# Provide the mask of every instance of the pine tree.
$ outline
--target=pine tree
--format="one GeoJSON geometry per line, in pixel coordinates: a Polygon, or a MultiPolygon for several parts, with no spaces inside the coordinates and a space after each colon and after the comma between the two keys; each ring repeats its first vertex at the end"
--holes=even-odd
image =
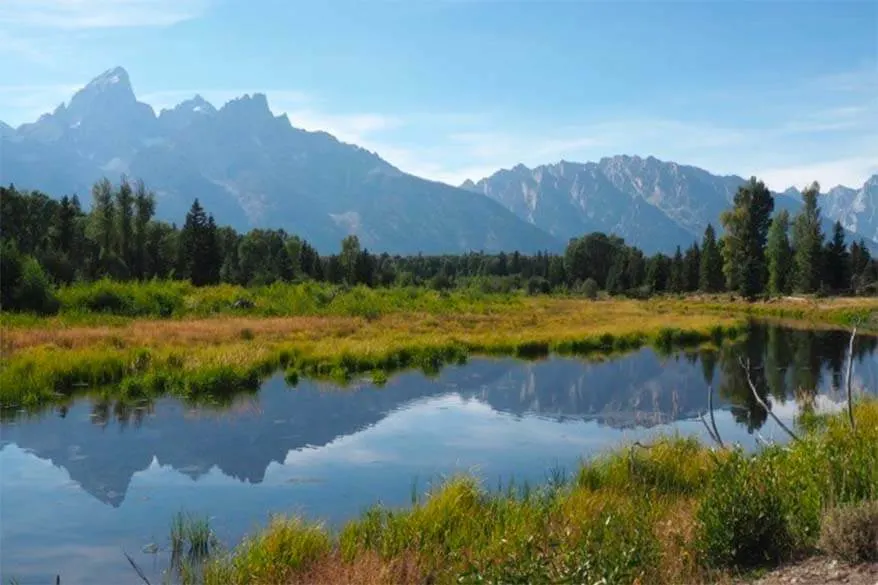
{"type": "Polygon", "coordinates": [[[696,241],[687,250],[684,257],[684,289],[688,292],[693,292],[699,289],[699,278],[701,259],[701,252],[696,241]]]}
{"type": "Polygon", "coordinates": [[[851,277],[850,281],[851,289],[856,293],[862,288],[865,283],[864,276],[871,263],[871,255],[864,239],[862,239],[858,242],[853,242],[851,246],[850,257],[850,263],[851,277]]]}
{"type": "Polygon", "coordinates": [[[794,286],[797,291],[805,293],[811,293],[818,290],[822,273],[822,250],[824,238],[821,227],[820,209],[817,203],[817,198],[819,194],[819,184],[815,182],[803,191],[804,206],[794,221],[792,246],[794,250],[794,286]]]}
{"type": "Polygon", "coordinates": [[[789,226],[789,213],[785,210],[781,210],[774,219],[770,228],[767,241],[766,256],[768,267],[768,292],[772,295],[781,295],[789,292],[792,252],[788,236],[789,226]]]}
{"type": "Polygon", "coordinates": [[[824,267],[825,269],[824,280],[833,291],[842,291],[850,288],[850,274],[851,270],[850,266],[851,262],[849,253],[846,246],[844,229],[840,221],[836,221],[833,227],[833,234],[831,239],[827,245],[824,254],[824,267]]]}
{"type": "Polygon", "coordinates": [[[216,225],[212,215],[207,215],[196,197],[186,217],[185,222],[180,234],[178,261],[178,270],[180,278],[188,278],[196,286],[218,283],[222,261],[220,254],[216,225]]]}
{"type": "Polygon", "coordinates": [[[702,246],[699,275],[699,289],[705,292],[718,292],[722,290],[724,281],[723,270],[723,261],[717,244],[715,231],[712,225],[709,223],[705,231],[702,246]]]}
{"type": "Polygon", "coordinates": [[[677,293],[681,293],[685,291],[685,267],[683,257],[680,246],[677,246],[675,253],[671,262],[668,288],[670,292],[677,293]]]}
{"type": "Polygon", "coordinates": [[[765,245],[774,205],[774,198],[763,182],[752,177],[748,183],[739,188],[734,198],[734,207],[721,215],[726,232],[723,238],[724,270],[728,288],[736,291],[746,298],[751,299],[764,290],[766,272],[765,259],[765,245]]]}

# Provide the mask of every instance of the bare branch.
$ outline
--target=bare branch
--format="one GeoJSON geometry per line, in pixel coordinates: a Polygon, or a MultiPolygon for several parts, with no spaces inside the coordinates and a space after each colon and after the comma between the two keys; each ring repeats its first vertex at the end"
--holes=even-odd
{"type": "Polygon", "coordinates": [[[853,355],[853,348],[855,339],[857,332],[856,324],[852,329],[848,351],[848,360],[846,376],[846,385],[848,409],[848,413],[851,429],[855,431],[855,421],[853,408],[852,383],[853,355]]]}
{"type": "Polygon", "coordinates": [[[780,420],[772,411],[759,394],[750,376],[750,364],[748,359],[746,363],[739,357],[739,363],[745,372],[748,384],[754,397],[758,403],[789,436],[794,440],[799,441],[799,437],[780,420]]]}
{"type": "Polygon", "coordinates": [[[708,386],[708,411],[709,409],[711,423],[715,437],[721,448],[724,448],[724,445],[720,436],[716,423],[714,413],[713,402],[713,398],[712,386],[708,386]]]}
{"type": "Polygon", "coordinates": [[[143,572],[128,553],[123,550],[123,553],[132,567],[138,575],[143,582],[147,585],[151,585],[149,581],[143,572]]]}

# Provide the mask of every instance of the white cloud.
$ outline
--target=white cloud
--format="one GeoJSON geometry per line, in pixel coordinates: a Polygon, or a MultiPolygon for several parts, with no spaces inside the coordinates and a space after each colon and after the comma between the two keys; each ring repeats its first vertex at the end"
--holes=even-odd
{"type": "MultiPolygon", "coordinates": [[[[271,109],[276,113],[286,113],[292,125],[310,131],[326,131],[342,141],[358,145],[369,149],[370,135],[400,127],[403,123],[402,119],[396,116],[377,113],[330,114],[313,109],[281,109],[277,107],[271,109]]],[[[272,103],[275,101],[269,97],[272,103]]]]}
{"type": "MultiPolygon", "coordinates": [[[[816,179],[821,185],[822,189],[826,190],[837,185],[842,185],[854,188],[861,186],[866,178],[878,172],[878,150],[871,155],[820,161],[816,161],[810,164],[796,165],[785,167],[765,168],[755,173],[770,187],[776,190],[783,190],[791,186],[801,189],[816,179]]],[[[876,143],[878,143],[878,136],[875,136],[876,143]]]]}
{"type": "Polygon", "coordinates": [[[92,29],[99,28],[168,26],[197,17],[206,10],[208,0],[4,0],[0,6],[0,24],[7,24],[19,27],[66,29],[92,29]]]}
{"type": "Polygon", "coordinates": [[[0,85],[0,108],[3,112],[3,121],[13,126],[28,122],[33,122],[42,114],[53,111],[58,105],[67,101],[79,86],[60,84],[54,85],[0,85]]]}

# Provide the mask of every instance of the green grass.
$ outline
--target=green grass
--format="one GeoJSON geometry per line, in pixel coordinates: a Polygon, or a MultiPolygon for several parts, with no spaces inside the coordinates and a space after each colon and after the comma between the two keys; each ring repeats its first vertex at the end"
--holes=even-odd
{"type": "Polygon", "coordinates": [[[840,504],[878,499],[878,401],[872,400],[856,404],[857,432],[851,432],[843,415],[833,415],[803,431],[803,440],[784,447],[771,447],[755,454],[708,448],[690,439],[668,437],[646,447],[633,445],[586,462],[571,480],[556,472],[543,487],[488,491],[469,475],[451,478],[406,509],[372,508],[334,534],[317,524],[279,517],[231,551],[212,558],[195,584],[346,582],[357,583],[697,583],[783,561],[813,550],[818,540],[822,511],[840,504]]]}
{"type": "Polygon", "coordinates": [[[392,373],[408,369],[418,369],[427,374],[436,374],[445,364],[464,364],[470,355],[505,355],[528,359],[539,358],[551,352],[569,355],[609,354],[633,350],[650,343],[664,351],[696,345],[740,334],[737,326],[702,330],[660,329],[656,335],[634,334],[615,335],[608,333],[576,340],[555,342],[520,340],[512,342],[501,339],[492,343],[455,341],[430,345],[410,344],[367,353],[344,352],[327,355],[303,353],[300,348],[281,344],[272,347],[239,345],[225,352],[223,347],[193,349],[187,354],[178,349],[158,348],[95,347],[71,350],[51,346],[35,348],[0,363],[0,403],[7,408],[36,408],[47,403],[61,401],[90,389],[112,387],[118,400],[150,399],[169,394],[193,401],[227,397],[243,392],[255,391],[266,377],[279,369],[286,368],[286,379],[294,386],[302,376],[345,384],[356,376],[368,374],[376,384],[384,384],[392,373]]]}

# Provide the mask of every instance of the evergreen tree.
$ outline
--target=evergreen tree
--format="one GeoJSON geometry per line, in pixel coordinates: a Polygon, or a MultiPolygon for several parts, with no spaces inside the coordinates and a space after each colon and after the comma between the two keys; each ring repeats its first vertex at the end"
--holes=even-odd
{"type": "Polygon", "coordinates": [[[865,276],[872,262],[869,250],[864,240],[862,239],[858,242],[852,243],[850,252],[851,288],[857,294],[866,283],[865,276]]]}
{"type": "Polygon", "coordinates": [[[213,217],[206,214],[196,197],[186,217],[184,225],[180,233],[178,264],[179,277],[188,278],[196,286],[218,283],[221,266],[220,252],[217,237],[217,229],[213,217]]]}
{"type": "Polygon", "coordinates": [[[724,282],[723,269],[723,262],[717,242],[715,231],[712,225],[708,224],[704,234],[700,261],[699,278],[699,289],[705,292],[718,292],[722,290],[724,282]]]}
{"type": "Polygon", "coordinates": [[[850,288],[850,280],[851,264],[850,255],[846,246],[844,229],[840,221],[836,221],[833,227],[833,234],[825,249],[824,258],[825,275],[823,279],[833,291],[842,291],[850,288]]]}
{"type": "Polygon", "coordinates": [[[651,257],[647,263],[646,276],[646,283],[651,292],[663,292],[667,290],[669,278],[671,259],[664,255],[659,253],[651,257]]]}
{"type": "Polygon", "coordinates": [[[789,292],[792,252],[788,236],[789,226],[789,213],[785,210],[781,210],[774,219],[770,228],[767,241],[766,256],[768,267],[768,292],[772,295],[781,295],[789,292]]]}
{"type": "Polygon", "coordinates": [[[724,264],[723,268],[729,289],[734,290],[746,298],[751,299],[764,290],[766,273],[765,258],[765,245],[774,205],[774,198],[762,181],[752,177],[748,183],[739,188],[734,198],[734,205],[732,209],[723,213],[721,218],[726,231],[723,240],[724,264]]]}
{"type": "Polygon", "coordinates": [[[815,182],[803,191],[804,206],[794,221],[792,246],[794,250],[794,286],[797,291],[805,293],[811,293],[818,290],[822,273],[821,260],[824,235],[822,234],[820,211],[817,201],[819,193],[819,184],[815,182]]]}
{"type": "Polygon", "coordinates": [[[552,257],[549,263],[548,276],[547,280],[552,288],[555,288],[567,282],[567,275],[564,262],[564,258],[556,255],[552,257]]]}
{"type": "Polygon", "coordinates": [[[684,257],[684,288],[686,292],[695,292],[699,287],[701,256],[701,252],[696,241],[687,250],[684,257]]]}
{"type": "Polygon", "coordinates": [[[680,246],[677,246],[675,253],[671,262],[668,289],[671,292],[680,294],[685,291],[685,280],[686,280],[684,259],[681,250],[680,246]]]}

